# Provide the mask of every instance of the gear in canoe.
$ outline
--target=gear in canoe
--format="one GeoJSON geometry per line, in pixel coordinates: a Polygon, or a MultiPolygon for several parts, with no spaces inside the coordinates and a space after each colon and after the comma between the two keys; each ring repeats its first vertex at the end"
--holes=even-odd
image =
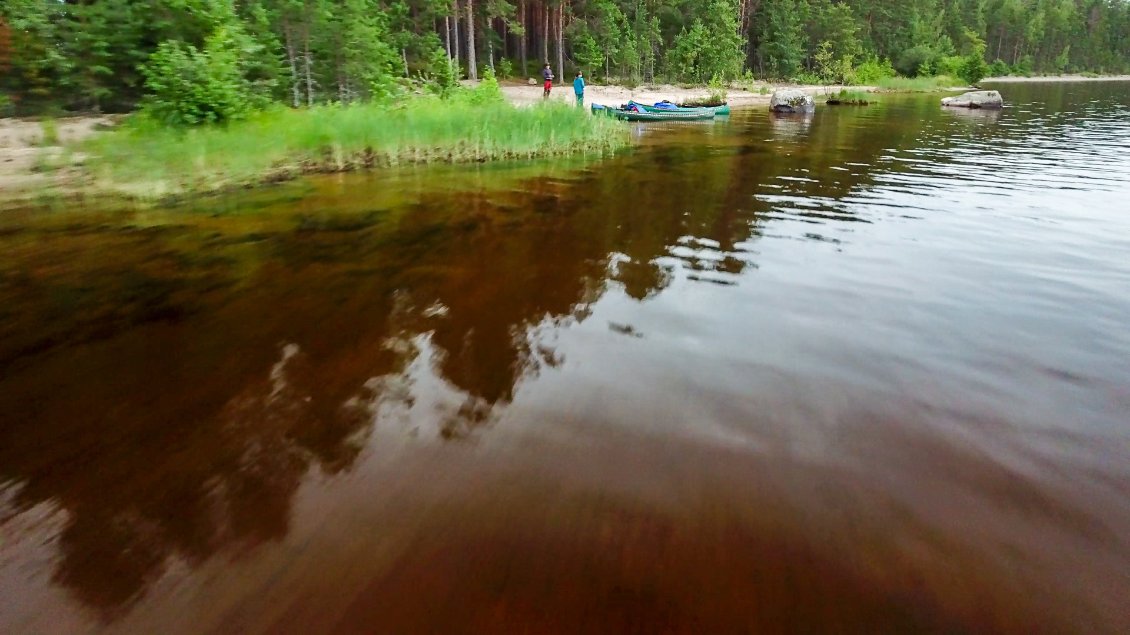
{"type": "Polygon", "coordinates": [[[649,111],[634,103],[616,108],[593,104],[591,108],[594,114],[602,114],[612,116],[629,121],[685,121],[714,119],[715,115],[713,109],[696,109],[691,111],[681,110],[668,110],[658,109],[654,111],[649,111]]]}

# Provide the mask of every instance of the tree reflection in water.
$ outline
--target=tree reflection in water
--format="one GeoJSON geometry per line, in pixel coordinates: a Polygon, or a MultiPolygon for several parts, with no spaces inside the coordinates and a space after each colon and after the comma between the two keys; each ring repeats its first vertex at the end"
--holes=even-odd
{"type": "MultiPolygon", "coordinates": [[[[173,564],[191,568],[220,553],[236,554],[287,535],[293,498],[306,477],[347,473],[365,452],[374,425],[401,426],[408,436],[454,440],[471,438],[511,402],[522,383],[563,363],[553,341],[562,328],[587,319],[591,305],[612,288],[641,303],[665,291],[679,275],[691,282],[733,284],[756,263],[752,247],[773,207],[757,197],[781,174],[870,159],[916,130],[893,127],[883,140],[856,139],[849,157],[837,138],[814,150],[766,160],[765,129],[745,138],[719,133],[712,146],[663,145],[566,176],[493,181],[445,189],[426,183],[407,200],[375,205],[384,195],[381,178],[358,177],[345,195],[283,200],[245,218],[222,207],[254,207],[238,200],[201,212],[174,211],[154,230],[133,213],[75,215],[66,221],[35,218],[17,232],[0,234],[6,251],[0,296],[11,320],[1,337],[0,482],[9,484],[8,520],[46,503],[64,514],[54,579],[107,621],[121,616],[173,564]]],[[[794,193],[836,197],[869,180],[863,169],[836,181],[794,183],[794,193]]],[[[819,121],[771,119],[773,137],[819,136],[819,121]]]]}

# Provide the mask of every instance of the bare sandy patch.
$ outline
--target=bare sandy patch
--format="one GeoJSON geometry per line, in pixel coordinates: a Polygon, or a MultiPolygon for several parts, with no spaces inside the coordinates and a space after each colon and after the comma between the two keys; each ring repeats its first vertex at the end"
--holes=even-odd
{"type": "Polygon", "coordinates": [[[80,189],[85,177],[77,164],[81,159],[81,155],[67,154],[63,147],[82,141],[107,127],[111,127],[121,120],[121,116],[109,115],[94,115],[54,119],[50,125],[55,129],[55,140],[46,140],[47,128],[41,119],[0,118],[0,204],[7,206],[31,199],[48,192],[63,193],[80,189]]]}

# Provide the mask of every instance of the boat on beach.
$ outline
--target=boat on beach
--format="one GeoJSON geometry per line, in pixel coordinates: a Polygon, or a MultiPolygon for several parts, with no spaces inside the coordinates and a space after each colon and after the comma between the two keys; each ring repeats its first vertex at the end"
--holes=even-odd
{"type": "Polygon", "coordinates": [[[668,101],[663,101],[650,105],[645,104],[633,101],[629,101],[629,106],[633,105],[644,111],[649,112],[667,113],[671,112],[698,113],[708,111],[712,112],[715,116],[722,116],[729,115],[731,111],[728,102],[717,106],[691,107],[682,107],[668,101]]]}
{"type": "Polygon", "coordinates": [[[645,121],[691,121],[712,119],[716,116],[712,110],[706,109],[699,111],[679,111],[661,110],[654,112],[650,112],[637,107],[630,106],[616,108],[594,104],[591,107],[593,114],[613,116],[619,119],[636,122],[645,121]]]}

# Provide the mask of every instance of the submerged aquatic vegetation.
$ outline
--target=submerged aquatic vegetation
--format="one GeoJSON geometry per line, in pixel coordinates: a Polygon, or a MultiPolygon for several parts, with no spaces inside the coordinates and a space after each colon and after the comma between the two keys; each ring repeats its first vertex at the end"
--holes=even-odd
{"type": "Polygon", "coordinates": [[[91,156],[90,167],[104,187],[136,197],[151,198],[186,192],[201,192],[288,178],[301,173],[335,171],[413,163],[460,162],[531,158],[579,153],[607,153],[629,142],[627,130],[615,121],[591,117],[585,110],[550,102],[523,109],[495,100],[465,99],[415,98],[397,105],[322,106],[303,110],[275,109],[230,124],[187,128],[172,128],[138,116],[120,130],[92,140],[84,148],[91,156]]]}

